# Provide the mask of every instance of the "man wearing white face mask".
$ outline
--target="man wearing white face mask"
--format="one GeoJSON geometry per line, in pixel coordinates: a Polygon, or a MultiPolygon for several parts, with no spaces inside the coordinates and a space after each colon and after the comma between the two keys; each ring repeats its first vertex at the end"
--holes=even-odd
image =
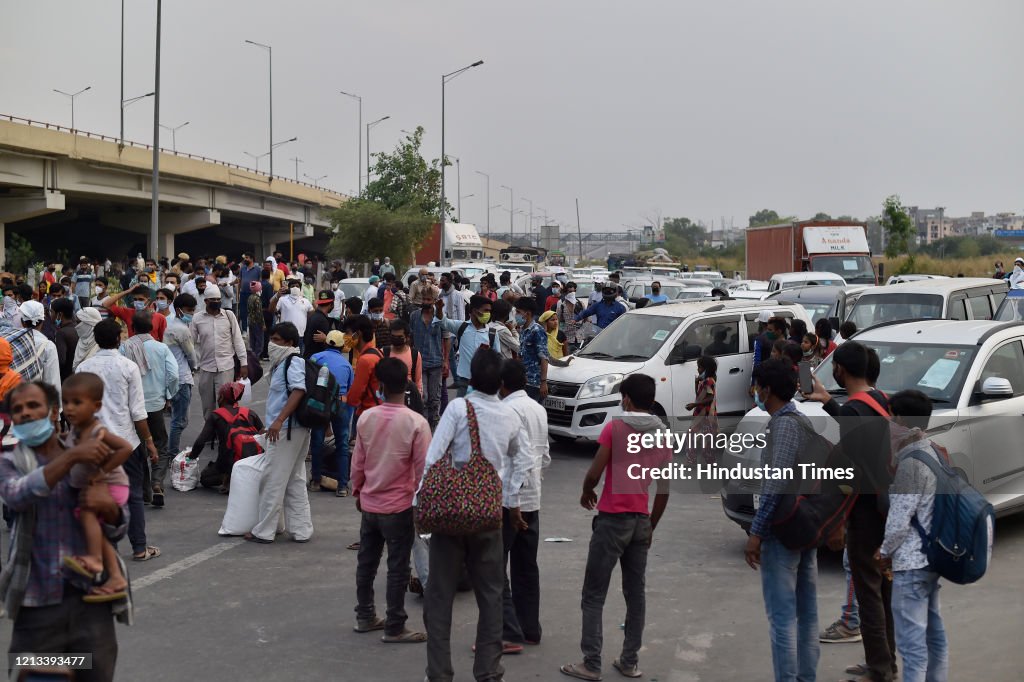
{"type": "Polygon", "coordinates": [[[583,310],[583,303],[578,301],[576,296],[577,286],[575,282],[570,281],[564,286],[565,292],[555,309],[559,324],[566,337],[570,353],[576,352],[583,340],[582,333],[583,322],[577,322],[574,317],[583,310]]]}
{"type": "Polygon", "coordinates": [[[233,313],[221,309],[220,290],[215,287],[209,287],[204,297],[205,310],[197,312],[189,323],[198,357],[199,369],[196,386],[201,398],[204,421],[217,406],[216,396],[223,384],[234,381],[234,362],[236,357],[240,364],[240,378],[246,378],[248,374],[247,356],[239,326],[233,313]]]}
{"type": "Polygon", "coordinates": [[[301,338],[305,332],[308,316],[313,310],[313,306],[302,294],[299,280],[289,279],[287,292],[283,288],[270,300],[269,311],[273,314],[279,314],[281,322],[289,322],[295,326],[301,338]]]}

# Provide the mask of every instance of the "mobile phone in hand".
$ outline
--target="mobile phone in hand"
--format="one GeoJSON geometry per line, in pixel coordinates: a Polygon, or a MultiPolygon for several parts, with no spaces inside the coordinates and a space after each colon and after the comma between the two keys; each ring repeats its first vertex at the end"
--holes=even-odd
{"type": "Polygon", "coordinates": [[[801,393],[806,394],[812,393],[814,389],[813,376],[811,370],[811,363],[806,361],[801,361],[799,364],[799,384],[801,393]]]}

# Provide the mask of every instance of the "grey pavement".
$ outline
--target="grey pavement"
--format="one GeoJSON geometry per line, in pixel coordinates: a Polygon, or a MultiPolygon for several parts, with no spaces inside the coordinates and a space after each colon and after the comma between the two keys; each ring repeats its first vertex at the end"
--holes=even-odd
{"type": "MultiPolygon", "coordinates": [[[[146,509],[148,536],[164,555],[147,563],[129,563],[136,602],[136,625],[117,628],[120,647],[117,680],[305,680],[320,679],[417,682],[424,678],[425,644],[382,644],[377,633],[353,633],[356,553],[344,547],[357,538],[359,519],[353,500],[326,493],[310,494],[316,535],[307,545],[282,539],[268,546],[217,536],[227,497],[201,488],[184,494],[168,489],[166,509],[146,509]]],[[[639,662],[646,681],[696,682],[771,679],[768,631],[758,575],[743,563],[744,533],[723,515],[719,498],[707,495],[675,494],[654,539],[647,574],[647,625],[639,662]]],[[[588,444],[556,445],[544,482],[541,537],[569,537],[573,542],[540,544],[543,642],[503,661],[507,680],[569,680],[557,670],[561,663],[579,661],[580,597],[592,513],[579,507],[580,484],[595,447],[588,444]]],[[[1024,680],[1024,655],[1019,644],[1024,627],[1024,593],[1020,567],[1024,561],[1024,514],[998,521],[993,566],[976,586],[943,586],[943,611],[951,646],[951,680],[1024,680]]],[[[471,593],[460,593],[456,603],[452,640],[456,680],[470,680],[477,610],[471,593]]],[[[837,618],[844,588],[840,556],[822,551],[818,586],[821,627],[837,618]]],[[[605,680],[621,678],[609,664],[619,653],[624,604],[615,578],[605,608],[605,680]]],[[[863,660],[861,644],[822,644],[819,680],[842,679],[844,667],[863,660]]],[[[422,599],[408,594],[409,627],[422,630],[422,599]]],[[[201,427],[197,398],[183,444],[189,444],[201,427]]],[[[377,578],[378,611],[384,613],[384,565],[377,578]]],[[[10,624],[0,624],[0,640],[9,641],[10,624]]],[[[266,380],[254,387],[258,402],[266,393],[266,380]]],[[[213,453],[203,453],[202,467],[213,453]]]]}

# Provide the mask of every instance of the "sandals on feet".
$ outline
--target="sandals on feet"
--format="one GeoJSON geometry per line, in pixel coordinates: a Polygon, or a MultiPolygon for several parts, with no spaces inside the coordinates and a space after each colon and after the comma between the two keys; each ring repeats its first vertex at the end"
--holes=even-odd
{"type": "Polygon", "coordinates": [[[401,634],[392,636],[384,635],[380,640],[385,643],[419,643],[426,642],[428,636],[424,633],[407,630],[404,630],[401,634]]]}
{"type": "Polygon", "coordinates": [[[142,555],[133,555],[133,561],[141,562],[156,558],[162,555],[159,547],[147,546],[142,555]]]}
{"type": "Polygon", "coordinates": [[[612,664],[615,669],[622,675],[629,678],[639,678],[643,676],[636,665],[628,666],[626,664],[622,663],[620,659],[615,659],[612,664]]]}
{"type": "Polygon", "coordinates": [[[354,632],[363,633],[382,630],[385,628],[385,618],[377,617],[370,621],[358,621],[354,627],[354,632]]]}
{"type": "Polygon", "coordinates": [[[560,671],[564,674],[568,676],[583,680],[598,681],[603,680],[600,673],[592,671],[586,667],[584,663],[579,663],[565,664],[560,667],[560,671]]]}

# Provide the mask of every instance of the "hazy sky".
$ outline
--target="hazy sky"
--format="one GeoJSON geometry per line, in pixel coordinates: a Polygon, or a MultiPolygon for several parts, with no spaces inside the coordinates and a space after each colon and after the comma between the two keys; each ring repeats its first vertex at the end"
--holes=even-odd
{"type": "MultiPolygon", "coordinates": [[[[269,43],[274,47],[274,138],[300,140],[275,151],[275,172],[293,176],[296,153],[303,160],[298,173],[327,177],[323,184],[344,192],[356,189],[357,105],[337,90],[363,95],[363,123],[390,114],[372,133],[373,150],[393,147],[403,129],[425,126],[424,152],[430,159],[440,154],[440,76],[482,58],[486,63],[447,85],[447,152],[462,159],[463,221],[486,226],[484,171],[491,175],[491,204],[508,205],[511,185],[517,209],[544,207],[552,218],[575,226],[574,198],[579,197],[584,230],[619,231],[657,215],[745,222],[760,207],[808,217],[819,210],[862,217],[879,212],[884,196],[898,192],[907,204],[947,206],[947,215],[1024,209],[1024,88],[1022,83],[1024,4],[1018,0],[863,0],[849,4],[828,0],[505,1],[170,0],[163,3],[162,121],[169,125],[192,122],[177,133],[179,150],[252,166],[245,153],[267,151],[267,54],[242,41],[269,43]]],[[[92,85],[76,102],[77,128],[114,135],[118,131],[120,3],[115,0],[3,0],[0,14],[0,112],[69,125],[70,104],[52,88],[73,91],[92,85]]],[[[127,0],[126,98],[152,91],[155,0],[127,0]]],[[[152,99],[127,109],[126,137],[143,142],[152,139],[152,99]]],[[[507,229],[509,212],[496,207],[491,213],[492,230],[507,229]]],[[[457,204],[454,167],[448,183],[449,200],[457,204]]]]}

